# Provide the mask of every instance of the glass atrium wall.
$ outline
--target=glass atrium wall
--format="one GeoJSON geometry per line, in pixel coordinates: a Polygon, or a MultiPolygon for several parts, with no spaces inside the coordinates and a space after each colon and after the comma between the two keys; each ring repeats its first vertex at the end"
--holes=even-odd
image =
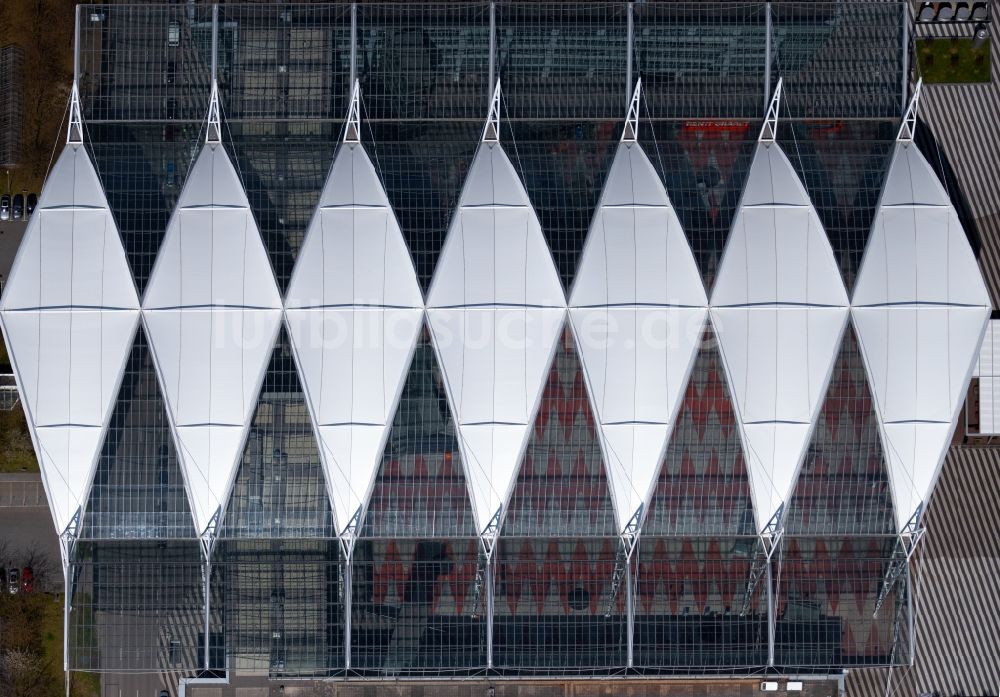
{"type": "MultiPolygon", "coordinates": [[[[80,670],[255,669],[277,676],[396,677],[756,674],[769,663],[796,674],[909,661],[907,578],[872,617],[896,539],[884,460],[857,342],[848,330],[800,478],[787,508],[787,530],[762,581],[751,582],[759,544],[739,432],[714,335],[707,330],[647,507],[640,540],[630,559],[624,554],[588,393],[571,331],[561,339],[490,562],[479,537],[440,366],[426,330],[417,345],[349,559],[338,535],[351,521],[333,520],[313,426],[284,331],[274,351],[228,503],[207,560],[190,519],[163,404],[140,330],[116,407],[73,559],[70,666],[80,670]]],[[[284,292],[343,130],[353,78],[361,87],[361,138],[381,178],[426,292],[483,127],[495,78],[503,82],[500,140],[527,189],[566,290],[570,288],[637,77],[643,78],[639,140],[663,180],[709,291],[714,280],[770,93],[781,76],[785,89],[778,140],[802,179],[822,219],[848,288],[860,263],[904,98],[905,2],[498,2],[445,3],[94,5],[79,8],[78,77],[90,147],[141,293],[203,133],[214,64],[220,93],[224,145],[234,159],[280,287],[284,292]]]]}

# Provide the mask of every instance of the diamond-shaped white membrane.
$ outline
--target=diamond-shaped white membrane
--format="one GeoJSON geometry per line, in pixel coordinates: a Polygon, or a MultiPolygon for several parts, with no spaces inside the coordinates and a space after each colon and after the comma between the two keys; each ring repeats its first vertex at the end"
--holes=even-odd
{"type": "Polygon", "coordinates": [[[854,291],[852,315],[870,382],[888,461],[897,522],[901,530],[928,498],[946,453],[990,313],[990,300],[981,273],[955,210],[929,164],[912,142],[897,142],[854,291]]]}
{"type": "Polygon", "coordinates": [[[588,236],[570,298],[570,316],[593,405],[598,418],[601,441],[614,497],[619,526],[622,530],[649,496],[704,329],[707,299],[697,266],[664,187],[639,143],[622,142],[617,149],[588,236]]]}
{"type": "Polygon", "coordinates": [[[740,426],[758,523],[763,528],[779,512],[789,496],[823,400],[848,317],[847,295],[825,231],[794,169],[777,143],[762,142],[757,145],[744,193],[734,219],[711,298],[711,316],[740,426]]]}
{"type": "Polygon", "coordinates": [[[362,507],[374,479],[423,319],[423,302],[412,261],[384,189],[362,145],[346,143],[338,151],[298,257],[286,299],[286,320],[313,419],[316,425],[338,525],[343,528],[362,507]]]}
{"type": "Polygon", "coordinates": [[[144,319],[169,412],[178,437],[181,460],[198,530],[203,532],[226,498],[281,320],[281,301],[267,255],[236,170],[221,144],[205,144],[192,168],[173,213],[143,299],[144,319]]]}
{"type": "Polygon", "coordinates": [[[67,145],[52,169],[29,222],[0,304],[0,318],[32,435],[57,530],[61,533],[84,502],[139,317],[139,303],[120,237],[94,166],[83,145],[67,145]]]}
{"type": "Polygon", "coordinates": [[[500,143],[483,142],[477,150],[443,248],[428,296],[428,317],[432,338],[444,373],[449,399],[458,426],[460,446],[472,495],[479,531],[484,531],[509,494],[563,324],[566,304],[561,284],[536,215],[518,176],[500,143]]]}

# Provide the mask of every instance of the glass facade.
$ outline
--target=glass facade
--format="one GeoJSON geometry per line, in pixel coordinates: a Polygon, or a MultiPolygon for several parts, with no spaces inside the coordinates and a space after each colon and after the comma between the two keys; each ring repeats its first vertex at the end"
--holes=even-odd
{"type": "MultiPolygon", "coordinates": [[[[630,556],[619,533],[602,448],[573,333],[566,328],[559,343],[491,555],[478,533],[454,420],[439,361],[426,328],[417,343],[363,516],[356,522],[333,519],[322,459],[292,349],[283,328],[271,357],[229,497],[211,542],[197,540],[156,375],[141,328],[127,366],[71,562],[70,667],[78,670],[247,669],[279,676],[405,677],[756,674],[772,663],[788,673],[829,673],[856,666],[909,663],[907,577],[874,612],[896,541],[884,455],[858,344],[849,327],[786,514],[785,532],[769,560],[762,561],[739,429],[715,335],[706,330],[630,556]]],[[[903,94],[905,2],[520,2],[82,6],[79,17],[79,81],[90,148],[140,291],[144,288],[185,177],[202,142],[214,63],[222,108],[222,140],[238,171],[280,288],[284,293],[344,128],[352,77],[361,85],[361,139],[389,196],[423,289],[427,290],[489,109],[492,79],[502,80],[501,141],[530,196],[564,287],[569,290],[621,130],[635,78],[643,78],[638,139],[665,184],[707,289],[711,289],[744,185],[769,94],[781,76],[786,92],[778,138],[819,212],[847,286],[857,274],[895,136],[903,94]]]]}

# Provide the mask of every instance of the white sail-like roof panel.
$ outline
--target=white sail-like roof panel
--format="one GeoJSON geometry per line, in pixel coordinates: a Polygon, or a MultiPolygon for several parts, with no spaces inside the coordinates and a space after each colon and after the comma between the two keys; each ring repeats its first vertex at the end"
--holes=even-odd
{"type": "Polygon", "coordinates": [[[952,306],[920,306],[854,308],[853,315],[878,412],[883,422],[921,421],[950,423],[964,399],[970,368],[978,349],[989,313],[987,308],[952,306]]]}
{"type": "Polygon", "coordinates": [[[646,305],[704,307],[707,301],[703,285],[688,244],[674,210],[668,207],[623,207],[599,207],[595,216],[572,291],[570,304],[575,307],[642,304],[646,305]]]}
{"type": "Polygon", "coordinates": [[[49,505],[57,530],[61,533],[68,527],[77,511],[85,508],[87,491],[93,478],[93,466],[99,453],[105,430],[99,427],[39,427],[34,429],[35,443],[49,505]]]}
{"type": "Polygon", "coordinates": [[[215,425],[179,426],[175,428],[180,458],[182,463],[192,510],[198,530],[205,531],[216,512],[224,508],[236,465],[242,457],[246,431],[242,425],[215,425]]]}
{"type": "Polygon", "coordinates": [[[204,145],[187,179],[168,227],[143,299],[144,320],[170,418],[178,434],[181,460],[199,531],[205,530],[217,509],[223,505],[236,470],[246,432],[281,321],[282,304],[267,255],[236,170],[221,143],[204,145]]]}
{"type": "Polygon", "coordinates": [[[319,425],[318,430],[323,460],[326,465],[326,472],[337,522],[342,529],[347,526],[365,502],[382,458],[389,427],[384,425],[343,424],[339,425],[319,425]]]}
{"type": "Polygon", "coordinates": [[[429,323],[443,370],[447,376],[454,403],[454,415],[459,424],[494,423],[530,423],[549,369],[552,356],[563,326],[564,309],[483,308],[428,309],[429,323]]]}
{"type": "Polygon", "coordinates": [[[138,320],[138,312],[89,310],[77,312],[59,311],[36,312],[28,311],[9,312],[4,318],[8,344],[11,348],[25,405],[35,426],[103,426],[115,397],[138,320]]]}
{"type": "Polygon", "coordinates": [[[484,533],[497,512],[506,503],[535,415],[565,316],[565,298],[559,277],[527,194],[501,144],[483,141],[475,155],[428,294],[427,311],[432,340],[444,374],[479,528],[484,533]]]}
{"type": "Polygon", "coordinates": [[[721,346],[730,388],[738,415],[744,424],[765,421],[810,423],[818,413],[849,316],[848,308],[829,308],[757,306],[746,308],[712,308],[713,328],[721,346]]]}
{"type": "Polygon", "coordinates": [[[271,355],[281,320],[281,310],[250,310],[239,308],[154,310],[145,314],[144,321],[160,377],[162,391],[180,442],[180,460],[185,473],[198,529],[204,531],[216,509],[204,507],[212,502],[222,506],[242,452],[243,436],[251,419],[264,373],[271,355]]]}
{"type": "Polygon", "coordinates": [[[759,526],[767,526],[791,494],[795,477],[806,451],[810,429],[818,416],[848,318],[848,297],[823,225],[792,165],[777,143],[762,140],[757,146],[741,202],[737,210],[711,298],[712,318],[740,426],[759,526]]]}
{"type": "Polygon", "coordinates": [[[902,531],[912,515],[927,501],[950,445],[956,424],[932,422],[903,422],[882,424],[881,429],[893,494],[897,528],[902,531]]]}
{"type": "Polygon", "coordinates": [[[382,445],[389,431],[423,320],[423,311],[418,309],[353,308],[287,310],[286,320],[310,409],[316,424],[338,524],[344,527],[363,503],[382,456],[382,445]]]}
{"type": "Polygon", "coordinates": [[[79,144],[67,144],[46,178],[44,186],[35,210],[66,208],[74,209],[91,208],[106,210],[108,206],[105,193],[93,164],[84,146],[79,144]]]}
{"type": "Polygon", "coordinates": [[[177,204],[178,209],[191,208],[249,208],[248,198],[238,175],[224,146],[217,143],[205,143],[189,172],[177,204]]]}
{"type": "Polygon", "coordinates": [[[517,473],[517,468],[531,429],[529,424],[468,424],[459,426],[459,445],[469,483],[475,515],[480,532],[485,531],[493,517],[505,503],[517,473]]]}
{"type": "MultiPolygon", "coordinates": [[[[989,306],[989,296],[980,271],[954,207],[949,204],[937,204],[938,197],[934,195],[934,204],[882,204],[876,214],[864,260],[854,291],[853,302],[854,306],[918,303],[942,303],[956,305],[989,306]]],[[[923,186],[935,190],[940,187],[930,167],[918,153],[914,157],[915,145],[897,144],[896,154],[889,170],[886,187],[898,188],[899,180],[932,179],[936,186],[923,186]]]]}
{"type": "Polygon", "coordinates": [[[672,208],[670,200],[662,183],[652,164],[641,146],[636,142],[621,142],[618,146],[603,188],[599,206],[604,207],[627,206],[663,206],[672,208]]]}
{"type": "Polygon", "coordinates": [[[286,316],[290,334],[296,353],[305,388],[312,405],[317,426],[355,423],[385,425],[391,420],[422,322],[423,313],[421,309],[341,308],[337,309],[287,310],[286,316]]]}
{"type": "Polygon", "coordinates": [[[443,248],[429,292],[427,304],[431,307],[459,307],[481,305],[497,305],[565,307],[565,296],[537,217],[510,161],[499,144],[484,143],[480,146],[471,166],[469,176],[443,248]]]}
{"type": "Polygon", "coordinates": [[[239,308],[161,310],[145,313],[145,322],[163,383],[163,392],[173,415],[174,423],[179,426],[205,424],[238,425],[248,423],[257,401],[257,388],[273,349],[281,318],[280,310],[250,310],[239,308]]]}
{"type": "Polygon", "coordinates": [[[601,308],[571,308],[570,313],[579,350],[591,389],[594,407],[600,421],[607,424],[632,422],[653,423],[669,423],[688,381],[689,369],[703,335],[707,311],[704,307],[690,308],[638,306],[619,307],[601,308]]]}
{"type": "Polygon", "coordinates": [[[0,306],[3,311],[23,309],[69,308],[138,309],[139,302],[120,237],[97,174],[84,147],[79,145],[67,145],[53,167],[44,187],[35,212],[30,219],[6,284],[0,306]]]}
{"type": "Polygon", "coordinates": [[[912,141],[901,137],[896,144],[853,295],[853,320],[871,386],[889,467],[898,527],[902,530],[929,496],[947,450],[990,313],[990,298],[974,255],[955,210],[929,164],[912,141]]]}
{"type": "Polygon", "coordinates": [[[623,529],[650,494],[703,333],[707,312],[706,308],[631,306],[606,307],[570,308],[570,315],[592,404],[598,421],[598,430],[613,492],[619,529],[623,529]]]}
{"type": "Polygon", "coordinates": [[[625,424],[601,424],[599,432],[620,531],[624,529],[632,517],[650,496],[672,427],[670,423],[629,423],[625,424]]]}
{"type": "Polygon", "coordinates": [[[707,301],[702,280],[677,216],[659,177],[639,143],[624,141],[617,148],[581,258],[570,299],[570,314],[593,407],[597,416],[602,447],[612,487],[620,530],[624,528],[649,495],[703,332],[707,301]]]}
{"type": "Polygon", "coordinates": [[[206,144],[195,162],[179,198],[176,210],[169,223],[143,298],[144,309],[210,306],[223,306],[280,309],[282,305],[269,260],[245,193],[230,159],[221,145],[206,144]]]}
{"type": "Polygon", "coordinates": [[[793,206],[812,207],[807,193],[783,150],[775,142],[759,142],[756,147],[740,203],[741,207],[768,206],[793,206]]]}
{"type": "Polygon", "coordinates": [[[361,145],[344,144],[338,152],[321,195],[317,211],[307,231],[286,296],[286,308],[351,306],[359,305],[418,308],[422,306],[422,296],[409,252],[384,190],[370,159],[361,145]]]}
{"type": "Polygon", "coordinates": [[[37,454],[57,530],[62,533],[84,502],[139,318],[138,298],[121,241],[95,168],[82,144],[67,144],[48,177],[34,214],[30,219],[0,303],[0,320],[37,454]]]}
{"type": "Polygon", "coordinates": [[[364,504],[378,467],[423,320],[422,294],[402,232],[374,166],[360,143],[344,143],[338,150],[298,257],[286,298],[286,321],[318,439],[338,526],[345,527],[364,504]]]}
{"type": "Polygon", "coordinates": [[[748,468],[751,492],[759,524],[762,528],[775,515],[790,496],[802,455],[795,457],[797,453],[804,454],[808,447],[812,426],[808,423],[781,423],[772,421],[747,424],[740,426],[748,468]]]}
{"type": "Polygon", "coordinates": [[[949,197],[927,161],[914,143],[905,141],[900,141],[896,143],[881,195],[880,207],[907,206],[939,206],[952,207],[949,197]]]}
{"type": "Polygon", "coordinates": [[[4,330],[29,423],[34,432],[36,447],[51,450],[38,452],[58,530],[62,533],[78,506],[83,505],[102,438],[118,389],[138,320],[138,311],[21,311],[5,313],[4,330]]]}
{"type": "Polygon", "coordinates": [[[461,196],[460,207],[477,207],[512,206],[531,207],[530,199],[507,155],[503,147],[496,143],[485,143],[480,145],[468,172],[461,196]]]}
{"type": "Polygon", "coordinates": [[[759,145],[748,175],[747,189],[735,217],[711,298],[712,306],[738,306],[768,303],[843,306],[848,304],[847,294],[823,226],[792,166],[777,144],[759,145]]]}

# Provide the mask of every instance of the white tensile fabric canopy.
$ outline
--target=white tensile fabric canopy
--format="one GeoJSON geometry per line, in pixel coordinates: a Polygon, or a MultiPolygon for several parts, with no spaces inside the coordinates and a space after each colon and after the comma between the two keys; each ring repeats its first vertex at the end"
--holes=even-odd
{"type": "Polygon", "coordinates": [[[900,140],[895,147],[881,198],[854,291],[852,315],[870,381],[889,467],[897,524],[901,532],[928,497],[946,454],[990,314],[990,299],[980,271],[954,207],[927,161],[912,142],[900,140]]]}
{"type": "Polygon", "coordinates": [[[499,142],[482,142],[475,155],[429,291],[427,312],[432,339],[444,373],[450,403],[458,426],[460,448],[472,493],[478,528],[483,533],[506,501],[533,421],[564,320],[565,296],[537,217],[515,170],[499,142]]]}
{"type": "Polygon", "coordinates": [[[360,143],[344,143],[337,154],[300,251],[286,299],[286,320],[313,420],[318,430],[320,448],[338,524],[343,529],[365,504],[376,473],[423,320],[423,302],[413,265],[399,226],[370,158],[360,143]]]}
{"type": "Polygon", "coordinates": [[[595,414],[616,508],[619,530],[623,530],[649,497],[703,333],[708,300],[689,246],[662,182],[638,142],[619,143],[586,242],[570,298],[570,316],[595,414]]]}
{"type": "Polygon", "coordinates": [[[790,494],[825,393],[849,315],[847,295],[833,253],[821,222],[789,160],[775,142],[759,142],[756,148],[746,187],[729,236],[711,298],[711,315],[740,427],[758,525],[764,529],[782,509],[790,494]]]}
{"type": "Polygon", "coordinates": [[[0,315],[57,530],[61,534],[84,503],[139,318],[139,302],[120,237],[94,166],[82,144],[67,145],[53,167],[29,222],[0,305],[0,315]]]}
{"type": "Polygon", "coordinates": [[[143,299],[144,320],[169,412],[179,443],[179,453],[198,531],[204,531],[225,502],[242,450],[245,435],[281,321],[281,300],[263,243],[235,168],[221,143],[204,145],[189,174],[169,224],[143,299]]]}

